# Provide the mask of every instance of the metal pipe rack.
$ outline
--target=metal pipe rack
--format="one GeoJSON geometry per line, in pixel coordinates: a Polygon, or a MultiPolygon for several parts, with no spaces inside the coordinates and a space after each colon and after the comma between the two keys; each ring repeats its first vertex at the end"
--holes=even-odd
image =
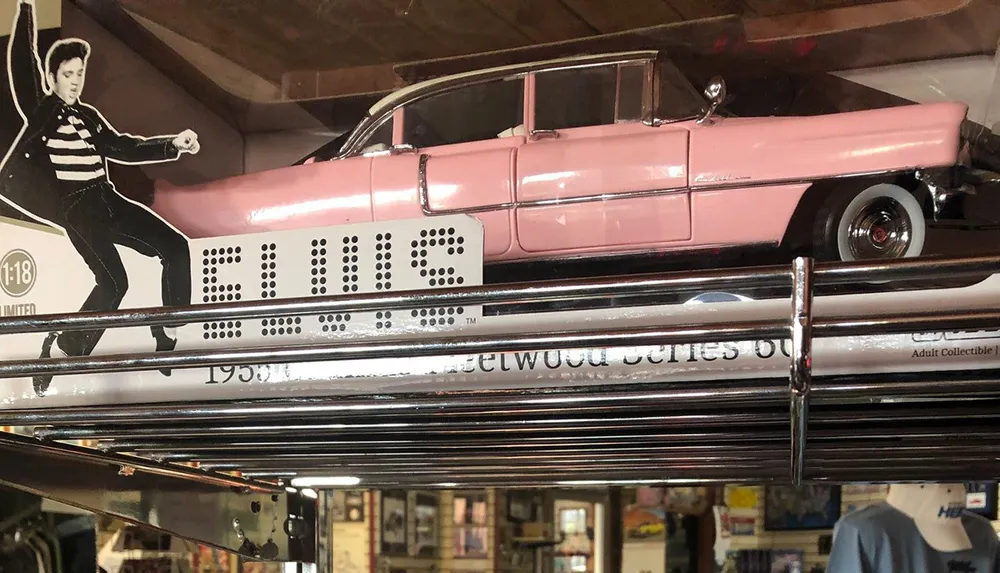
{"type": "Polygon", "coordinates": [[[561,487],[647,483],[721,483],[982,480],[997,479],[1000,444],[1000,369],[815,375],[812,366],[812,343],[820,338],[1000,328],[1000,309],[816,317],[812,301],[819,288],[877,281],[912,285],[916,281],[988,276],[1000,272],[999,257],[925,258],[878,262],[820,263],[804,257],[779,266],[453,288],[425,291],[197,305],[192,307],[132,309],[118,312],[1,318],[0,335],[9,334],[479,304],[501,305],[615,298],[626,303],[636,297],[744,288],[785,289],[790,305],[786,319],[624,328],[600,325],[590,329],[498,335],[447,335],[420,340],[369,339],[299,345],[0,362],[0,379],[43,374],[99,373],[260,363],[424,356],[748,340],[768,336],[790,343],[788,378],[718,379],[701,383],[639,378],[624,384],[258,400],[0,410],[0,424],[32,429],[33,436],[0,435],[0,456],[17,462],[0,464],[0,483],[260,558],[309,561],[315,542],[307,478],[347,475],[363,488],[561,487]],[[212,511],[187,519],[169,508],[194,494],[212,511]],[[135,503],[118,505],[100,492],[125,492],[135,503]],[[64,443],[80,439],[96,440],[96,449],[64,443]]]}

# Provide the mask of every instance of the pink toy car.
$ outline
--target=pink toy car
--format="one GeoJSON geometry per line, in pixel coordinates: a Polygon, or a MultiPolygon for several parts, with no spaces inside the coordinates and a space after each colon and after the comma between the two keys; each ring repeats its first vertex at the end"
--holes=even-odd
{"type": "Polygon", "coordinates": [[[485,262],[541,260],[804,243],[820,258],[847,260],[917,256],[923,251],[927,220],[939,217],[966,188],[946,185],[959,158],[960,126],[968,109],[961,103],[917,105],[808,117],[724,117],[717,112],[726,97],[725,83],[715,78],[702,95],[658,52],[646,51],[575,57],[488,69],[429,80],[402,89],[379,101],[353,131],[334,142],[334,154],[280,169],[240,176],[204,185],[158,190],[152,208],[191,237],[199,237],[463,213],[478,217],[485,227],[485,262]]]}

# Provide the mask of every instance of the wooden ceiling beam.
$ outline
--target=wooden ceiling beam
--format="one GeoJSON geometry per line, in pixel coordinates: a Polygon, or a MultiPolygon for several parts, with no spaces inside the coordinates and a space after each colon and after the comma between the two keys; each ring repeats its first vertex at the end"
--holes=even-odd
{"type": "Polygon", "coordinates": [[[576,40],[529,46],[516,49],[397,64],[396,71],[404,80],[410,83],[434,77],[477,69],[569,56],[578,54],[648,49],[661,49],[698,52],[712,46],[718,37],[738,37],[743,35],[743,23],[738,17],[723,17],[697,22],[687,22],[646,28],[638,32],[625,32],[588,37],[576,40]]]}
{"type": "Polygon", "coordinates": [[[856,0],[859,4],[803,13],[787,14],[749,19],[746,26],[748,39],[752,41],[764,41],[787,37],[795,37],[819,35],[852,29],[861,29],[900,24],[909,20],[932,18],[960,9],[965,6],[968,0],[902,0],[873,2],[869,0],[856,0]]]}
{"type": "Polygon", "coordinates": [[[310,20],[311,24],[327,27],[327,34],[339,35],[346,38],[354,38],[369,50],[380,55],[379,60],[390,60],[398,56],[391,47],[379,40],[359,31],[358,26],[354,25],[351,18],[347,17],[337,4],[321,3],[314,0],[283,0],[287,4],[293,4],[306,14],[312,16],[310,20]]]}
{"type": "Polygon", "coordinates": [[[746,6],[739,0],[667,0],[673,9],[679,13],[684,20],[694,20],[699,19],[733,15],[742,16],[746,11],[746,6]]]}
{"type": "Polygon", "coordinates": [[[606,0],[559,0],[567,7],[601,33],[612,33],[681,21],[684,17],[665,0],[634,0],[610,2],[606,0]]]}
{"type": "Polygon", "coordinates": [[[792,13],[807,12],[814,9],[815,0],[743,0],[755,16],[769,16],[792,13]]]}
{"type": "Polygon", "coordinates": [[[835,19],[836,25],[813,29],[800,34],[787,26],[773,27],[763,26],[782,20],[773,18],[742,18],[734,16],[657,27],[504,51],[401,64],[396,67],[397,73],[408,82],[485,67],[572,55],[577,53],[641,49],[663,49],[680,65],[694,74],[722,73],[733,76],[766,75],[770,73],[823,73],[838,70],[890,65],[922,60],[994,53],[1000,33],[1000,6],[993,0],[896,0],[875,5],[844,8],[853,12],[853,20],[835,19]],[[895,17],[884,21],[886,10],[894,10],[895,17]]]}
{"type": "Polygon", "coordinates": [[[315,12],[318,23],[340,30],[344,33],[363,39],[373,52],[382,56],[371,60],[386,63],[424,57],[429,54],[439,57],[452,53],[451,49],[441,42],[433,35],[425,32],[399,16],[382,4],[368,0],[338,0],[334,2],[327,2],[320,0],[296,0],[310,11],[315,12]]]}
{"type": "Polygon", "coordinates": [[[421,30],[449,46],[452,55],[507,49],[531,44],[531,39],[516,27],[510,24],[486,6],[471,0],[376,0],[396,12],[404,22],[421,30]]]}
{"type": "Polygon", "coordinates": [[[311,99],[340,97],[390,91],[402,87],[404,83],[394,70],[394,66],[390,64],[381,65],[338,68],[328,70],[288,72],[283,79],[282,88],[287,98],[297,101],[311,99]]]}
{"type": "Polygon", "coordinates": [[[554,0],[478,0],[511,25],[517,28],[533,42],[544,43],[581,38],[599,33],[599,31],[562,4],[554,0]]]}
{"type": "Polygon", "coordinates": [[[415,13],[419,7],[416,3],[420,0],[374,0],[374,2],[391,12],[399,19],[426,36],[433,37],[447,48],[449,54],[453,54],[461,49],[461,42],[454,38],[439,33],[431,22],[415,13]]]}

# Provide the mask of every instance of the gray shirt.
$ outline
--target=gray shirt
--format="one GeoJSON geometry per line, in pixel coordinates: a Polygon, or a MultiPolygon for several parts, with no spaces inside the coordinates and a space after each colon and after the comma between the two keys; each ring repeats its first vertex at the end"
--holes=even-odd
{"type": "Polygon", "coordinates": [[[828,573],[1000,573],[1000,541],[989,521],[984,517],[967,511],[963,513],[962,522],[973,546],[971,550],[956,552],[939,552],[927,544],[911,518],[885,502],[872,505],[844,516],[835,527],[833,544],[826,571],[828,573]]]}

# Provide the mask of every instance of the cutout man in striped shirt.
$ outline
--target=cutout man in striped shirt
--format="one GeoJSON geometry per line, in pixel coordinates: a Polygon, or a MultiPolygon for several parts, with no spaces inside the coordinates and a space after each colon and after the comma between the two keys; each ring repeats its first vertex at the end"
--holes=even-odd
{"type": "MultiPolygon", "coordinates": [[[[162,299],[164,306],[185,306],[191,304],[190,250],[185,237],[147,208],[120,195],[106,174],[108,161],[126,164],[144,164],[177,160],[183,153],[198,153],[198,136],[189,129],[177,135],[146,138],[119,133],[96,109],[80,101],[90,49],[89,43],[78,39],[59,40],[48,52],[43,73],[37,47],[37,29],[34,17],[34,0],[20,0],[8,49],[8,72],[11,90],[25,125],[0,167],[0,197],[34,218],[61,228],[95,276],[95,285],[81,308],[81,312],[117,310],[128,289],[128,275],[116,246],[124,246],[162,262],[162,299]]],[[[43,341],[41,358],[50,358],[54,349],[65,356],[85,356],[93,352],[104,330],[52,332],[43,341]]],[[[151,328],[157,351],[172,351],[176,345],[175,326],[151,328]]],[[[33,378],[35,393],[43,396],[51,381],[51,374],[33,378]]]]}

